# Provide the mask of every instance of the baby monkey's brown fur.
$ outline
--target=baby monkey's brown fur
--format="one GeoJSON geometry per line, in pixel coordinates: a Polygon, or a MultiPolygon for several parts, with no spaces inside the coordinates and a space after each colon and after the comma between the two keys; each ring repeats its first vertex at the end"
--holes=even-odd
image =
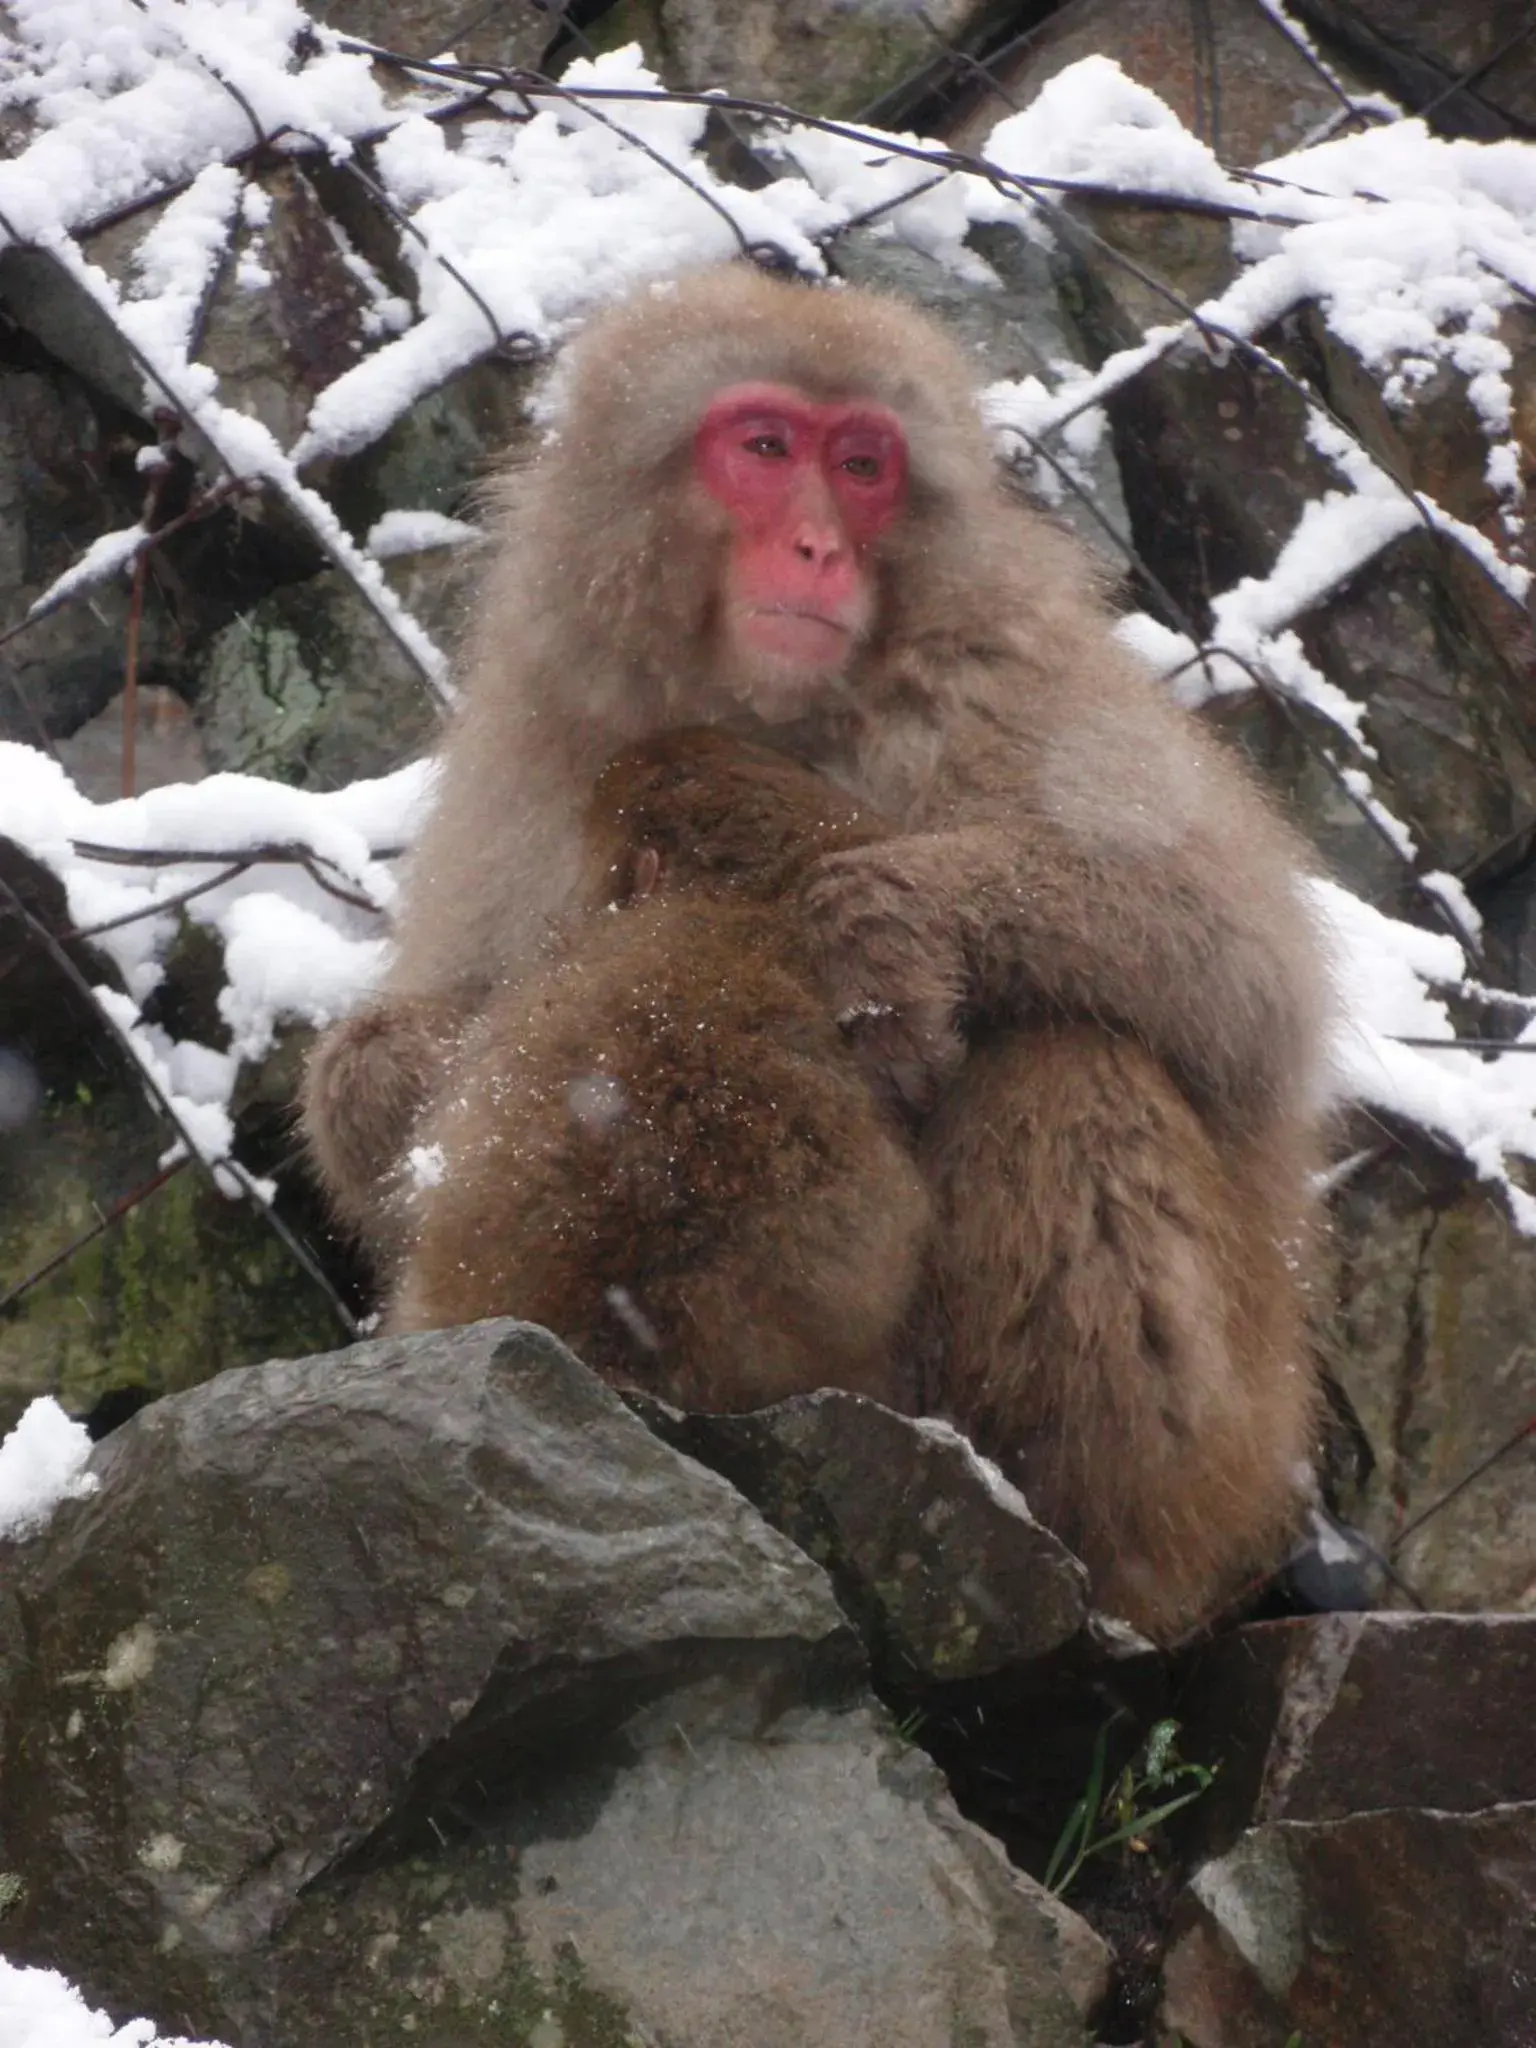
{"type": "Polygon", "coordinates": [[[672,732],[621,754],[600,777],[588,812],[589,880],[561,959],[489,1004],[416,1138],[442,1155],[438,1183],[401,1197],[410,1239],[388,1323],[401,1332],[514,1313],[553,1328],[598,1372],[692,1408],[747,1409],[832,1383],[907,1405],[896,1377],[897,1333],[917,1278],[929,1203],[911,1156],[880,1111],[834,1021],[794,892],[816,857],[880,837],[873,815],[812,770],[720,731],[672,732]]]}

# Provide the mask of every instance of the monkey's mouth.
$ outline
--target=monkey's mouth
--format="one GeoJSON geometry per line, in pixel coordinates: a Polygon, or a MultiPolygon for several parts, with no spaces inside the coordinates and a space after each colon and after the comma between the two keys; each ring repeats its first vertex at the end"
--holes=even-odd
{"type": "Polygon", "coordinates": [[[854,637],[852,626],[808,608],[779,605],[753,608],[747,615],[744,628],[753,649],[778,658],[800,670],[831,671],[842,667],[854,637]]]}

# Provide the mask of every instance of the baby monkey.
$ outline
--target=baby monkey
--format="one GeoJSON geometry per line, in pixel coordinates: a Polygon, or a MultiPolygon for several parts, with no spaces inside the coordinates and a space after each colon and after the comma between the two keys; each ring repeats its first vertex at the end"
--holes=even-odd
{"type": "Polygon", "coordinates": [[[799,884],[818,857],[885,837],[884,824],[821,774],[715,728],[670,731],[618,754],[599,778],[586,817],[587,876],[559,958],[531,978],[489,999],[416,1131],[401,1204],[406,1241],[387,1325],[398,1333],[511,1314],[549,1326],[605,1378],[644,1387],[685,1408],[747,1410],[829,1384],[910,1406],[893,1354],[926,1246],[930,1200],[906,1144],[865,1081],[855,1050],[828,1011],[822,967],[799,909],[799,884]]]}

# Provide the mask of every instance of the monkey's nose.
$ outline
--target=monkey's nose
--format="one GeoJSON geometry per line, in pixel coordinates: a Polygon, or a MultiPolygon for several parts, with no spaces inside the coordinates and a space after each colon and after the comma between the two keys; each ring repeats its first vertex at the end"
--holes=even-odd
{"type": "Polygon", "coordinates": [[[803,528],[796,533],[792,543],[793,551],[804,561],[817,568],[827,568],[837,561],[842,552],[842,536],[834,530],[803,528]]]}

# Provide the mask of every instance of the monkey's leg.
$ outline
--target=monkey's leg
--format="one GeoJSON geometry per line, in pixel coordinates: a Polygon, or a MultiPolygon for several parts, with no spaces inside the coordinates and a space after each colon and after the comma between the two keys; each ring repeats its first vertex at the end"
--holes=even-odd
{"type": "MultiPolygon", "coordinates": [[[[498,1089],[484,1073],[470,1076],[425,1128],[445,1153],[447,1172],[419,1205],[385,1324],[390,1335],[512,1314],[554,1329],[595,1370],[615,1384],[638,1384],[685,1408],[738,1412],[832,1385],[909,1408],[914,1400],[898,1339],[921,1270],[930,1214],[927,1193],[908,1154],[879,1127],[856,1075],[832,1092],[846,1099],[850,1128],[731,1137],[732,1156],[695,1158],[701,1184],[687,1203],[649,1198],[676,1177],[665,1120],[646,1116],[618,1128],[607,1153],[584,1144],[512,1088],[498,1089]]],[[[707,1128],[692,1135],[705,1156],[719,1135],[707,1128]]]]}
{"type": "Polygon", "coordinates": [[[389,1176],[402,1155],[415,1120],[433,1091],[466,1018],[464,1005],[448,998],[415,998],[376,1003],[333,1026],[316,1043],[306,1069],[301,1108],[303,1128],[321,1180],[339,1219],[377,1253],[390,1237],[386,1200],[389,1176]]]}
{"type": "Polygon", "coordinates": [[[1306,1204],[1303,1134],[1277,1130],[1236,1151],[1216,1143],[1161,1068],[1139,1045],[1085,1024],[1011,1035],[977,1051],[924,1135],[922,1159],[936,1201],[933,1317],[942,1364],[933,1404],[955,1415],[1021,1484],[1034,1510],[1085,1558],[1097,1604],[1165,1640],[1213,1610],[1247,1573],[1271,1564],[1297,1509],[1298,1476],[1310,1455],[1316,1385],[1302,1335],[1297,1274],[1306,1204]]]}
{"type": "Polygon", "coordinates": [[[664,1320],[669,1341],[660,1363],[670,1372],[670,1398],[685,1406],[741,1412],[829,1386],[860,1394],[908,1412],[916,1408],[916,1388],[901,1333],[923,1270],[930,1227],[929,1195],[907,1151],[851,1096],[849,1123],[835,1134],[839,1156],[833,1172],[821,1175],[808,1147],[797,1158],[802,1186],[779,1199],[771,1191],[786,1148],[760,1162],[760,1192],[744,1196],[734,1217],[721,1216],[721,1243],[680,1274],[664,1320]]]}

